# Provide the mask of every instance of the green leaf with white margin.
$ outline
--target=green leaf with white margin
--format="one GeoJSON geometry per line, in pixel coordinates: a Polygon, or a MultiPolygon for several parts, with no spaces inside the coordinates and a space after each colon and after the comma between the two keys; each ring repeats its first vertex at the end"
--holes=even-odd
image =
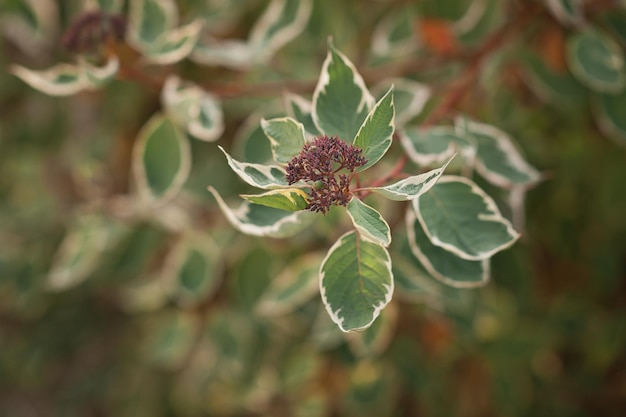
{"type": "Polygon", "coordinates": [[[460,115],[455,121],[455,126],[457,134],[473,142],[476,147],[476,156],[475,167],[478,173],[491,183],[498,186],[510,188],[517,185],[529,185],[540,180],[540,173],[526,161],[508,134],[493,126],[476,122],[460,115]]]}
{"type": "Polygon", "coordinates": [[[165,260],[162,275],[162,284],[169,294],[182,306],[192,306],[207,299],[216,291],[220,282],[218,270],[220,252],[215,242],[207,235],[193,234],[189,233],[183,236],[170,251],[165,260]]]}
{"type": "Polygon", "coordinates": [[[278,50],[302,32],[307,24],[312,8],[312,0],[272,0],[263,14],[255,24],[251,31],[249,39],[249,44],[252,49],[261,51],[260,60],[265,61],[269,59],[278,50]]]}
{"type": "Polygon", "coordinates": [[[63,291],[75,287],[87,279],[98,267],[104,253],[122,239],[127,230],[124,226],[99,213],[80,214],[67,232],[54,257],[53,263],[46,280],[46,287],[51,291],[63,291]]]}
{"type": "Polygon", "coordinates": [[[38,57],[58,41],[60,21],[59,4],[58,0],[21,0],[0,2],[0,33],[17,46],[19,50],[33,57],[38,57]]]}
{"type": "Polygon", "coordinates": [[[367,160],[366,164],[357,168],[357,171],[363,171],[373,165],[381,159],[390,147],[395,127],[394,122],[395,111],[394,107],[393,90],[393,85],[385,95],[377,102],[368,115],[359,130],[354,140],[354,146],[363,150],[363,155],[367,160]]]}
{"type": "Polygon", "coordinates": [[[132,46],[142,51],[149,49],[157,40],[158,38],[176,27],[178,23],[178,9],[174,0],[134,0],[129,2],[129,14],[126,38],[127,42],[132,46]]]}
{"type": "Polygon", "coordinates": [[[222,40],[213,37],[204,32],[194,47],[189,57],[194,62],[201,65],[214,66],[221,66],[239,70],[244,70],[249,68],[254,64],[260,51],[252,50],[246,41],[228,39],[222,40]]]}
{"type": "Polygon", "coordinates": [[[452,155],[444,164],[441,168],[434,169],[425,173],[403,179],[393,184],[382,187],[368,187],[364,189],[381,194],[387,198],[396,201],[401,201],[412,200],[417,198],[431,189],[436,183],[442,175],[449,163],[451,162],[455,155],[452,155]]]}
{"type": "Polygon", "coordinates": [[[307,211],[292,212],[244,202],[237,209],[231,209],[224,201],[217,191],[212,187],[208,187],[208,189],[214,197],[222,211],[231,225],[242,233],[254,236],[261,236],[277,238],[291,237],[309,226],[314,217],[314,213],[307,211]]]}
{"type": "Polygon", "coordinates": [[[171,119],[158,113],[150,119],[140,131],[133,149],[132,166],[135,183],[139,195],[144,201],[153,202],[162,202],[176,195],[184,184],[190,172],[191,166],[191,156],[189,143],[186,136],[171,119]]]}
{"type": "Polygon", "coordinates": [[[374,55],[383,58],[404,58],[417,50],[419,45],[414,32],[414,20],[415,22],[414,7],[394,7],[383,17],[374,29],[372,33],[372,38],[371,49],[374,55]]]}
{"type": "Polygon", "coordinates": [[[309,101],[298,95],[289,92],[284,95],[285,105],[288,115],[303,124],[307,137],[315,137],[320,136],[320,134],[312,119],[312,103],[309,101]]]}
{"type": "Polygon", "coordinates": [[[391,242],[391,232],[388,224],[378,211],[363,202],[358,197],[353,197],[347,205],[347,210],[348,214],[351,219],[353,224],[362,236],[372,241],[377,244],[387,247],[391,242]]]}
{"type": "Polygon", "coordinates": [[[357,133],[360,129],[375,101],[367,88],[363,79],[349,59],[336,49],[330,40],[328,54],[323,64],[320,76],[313,95],[313,120],[318,130],[330,136],[336,136],[348,143],[352,144],[357,133]]]}
{"type": "Polygon", "coordinates": [[[162,65],[168,65],[173,64],[187,57],[192,51],[198,41],[203,24],[201,19],[198,19],[188,24],[169,31],[162,34],[156,40],[143,50],[144,54],[143,59],[150,63],[162,65]]]}
{"type": "Polygon", "coordinates": [[[219,98],[209,93],[195,84],[187,82],[183,82],[177,75],[168,76],[161,93],[161,99],[164,109],[174,120],[188,131],[192,136],[205,141],[215,141],[221,136],[224,130],[223,114],[219,98]]]}
{"type": "Polygon", "coordinates": [[[358,233],[351,231],[340,237],[330,249],[321,265],[320,272],[320,289],[322,300],[331,318],[343,332],[362,330],[370,326],[377,317],[382,309],[389,303],[392,297],[394,284],[391,269],[391,260],[388,252],[384,247],[365,239],[361,239],[358,233]]]}
{"type": "Polygon", "coordinates": [[[593,30],[587,30],[571,37],[567,43],[567,58],[570,70],[578,80],[592,90],[601,93],[617,94],[623,90],[626,83],[624,53],[618,44],[611,38],[600,32],[593,30]]]}
{"type": "Polygon", "coordinates": [[[576,26],[582,26],[585,22],[583,11],[583,4],[584,0],[545,0],[545,2],[551,12],[561,23],[576,26]]]}
{"type": "Polygon", "coordinates": [[[510,222],[501,215],[493,199],[473,182],[465,177],[455,176],[442,176],[434,187],[428,192],[412,202],[415,211],[420,223],[431,242],[436,246],[443,248],[465,260],[483,260],[510,246],[518,239],[519,235],[513,228],[510,222]]]}
{"type": "Polygon", "coordinates": [[[51,96],[69,96],[81,92],[87,88],[83,74],[78,66],[62,63],[45,70],[38,71],[28,69],[18,65],[14,65],[10,68],[12,73],[33,88],[51,96]]]}
{"type": "Polygon", "coordinates": [[[489,259],[479,260],[471,260],[463,259],[454,254],[440,247],[433,245],[417,218],[415,214],[412,210],[407,210],[406,217],[406,224],[407,228],[409,245],[413,254],[419,261],[430,275],[445,284],[459,288],[468,288],[482,286],[488,282],[489,278],[489,259]]]}
{"type": "Polygon", "coordinates": [[[422,128],[414,126],[410,126],[406,128],[398,131],[400,142],[407,155],[412,161],[421,166],[431,166],[437,164],[442,163],[451,157],[455,152],[459,152],[466,157],[470,157],[474,154],[475,150],[467,138],[462,137],[456,133],[452,127],[444,126],[438,126],[422,128]]]}
{"type": "MultiPolygon", "coordinates": [[[[393,78],[384,82],[385,86],[394,85],[394,95],[393,99],[395,112],[395,121],[396,130],[403,126],[413,118],[421,114],[432,93],[429,87],[421,83],[405,78],[393,78]]],[[[380,91],[380,87],[378,86],[372,90],[376,92],[380,91]]]]}
{"type": "Polygon", "coordinates": [[[594,106],[594,114],[596,121],[603,132],[621,146],[626,146],[626,91],[617,95],[607,94],[602,94],[595,97],[593,102],[594,106]]]}
{"type": "Polygon", "coordinates": [[[289,185],[286,180],[286,174],[283,167],[266,165],[240,162],[231,157],[221,146],[217,146],[226,156],[228,164],[235,173],[248,184],[258,188],[271,190],[272,189],[288,187],[289,185]]]}
{"type": "Polygon", "coordinates": [[[305,210],[308,206],[307,193],[298,188],[286,188],[282,189],[271,190],[265,193],[257,195],[248,195],[242,194],[241,197],[253,203],[273,208],[289,211],[296,211],[305,210]]]}
{"type": "Polygon", "coordinates": [[[300,123],[289,117],[277,118],[268,120],[262,119],[261,126],[265,134],[270,142],[274,159],[280,163],[287,164],[294,157],[300,153],[305,143],[305,135],[304,126],[300,123]]]}
{"type": "Polygon", "coordinates": [[[79,67],[83,73],[86,83],[91,87],[100,87],[114,79],[119,70],[120,64],[119,59],[115,56],[111,56],[104,66],[100,67],[95,66],[83,59],[79,58],[79,67]]]}
{"type": "Polygon", "coordinates": [[[321,254],[314,253],[299,258],[290,264],[273,280],[261,297],[256,307],[258,313],[267,317],[273,317],[283,315],[291,312],[301,306],[317,294],[319,286],[318,279],[319,266],[323,257],[321,254]]]}

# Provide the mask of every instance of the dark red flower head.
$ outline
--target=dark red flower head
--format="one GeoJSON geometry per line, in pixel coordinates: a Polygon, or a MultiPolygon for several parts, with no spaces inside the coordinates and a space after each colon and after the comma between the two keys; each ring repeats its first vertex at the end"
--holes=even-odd
{"type": "Polygon", "coordinates": [[[325,214],[332,205],[347,205],[352,196],[349,190],[351,175],[346,174],[345,170],[351,174],[359,167],[364,165],[368,162],[362,155],[362,150],[345,142],[337,137],[319,136],[310,143],[305,144],[300,154],[293,158],[287,166],[287,180],[290,185],[300,181],[313,182],[309,198],[309,210],[325,214]]]}

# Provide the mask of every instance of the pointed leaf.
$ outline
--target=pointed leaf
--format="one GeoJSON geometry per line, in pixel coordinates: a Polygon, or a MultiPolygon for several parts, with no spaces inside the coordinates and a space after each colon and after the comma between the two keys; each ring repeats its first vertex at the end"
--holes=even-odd
{"type": "Polygon", "coordinates": [[[115,77],[119,70],[120,64],[119,60],[116,56],[112,56],[103,67],[98,67],[91,64],[85,60],[79,60],[79,66],[84,74],[86,83],[95,87],[101,86],[112,80],[115,77]]]}
{"type": "Polygon", "coordinates": [[[161,34],[156,40],[143,50],[145,59],[151,63],[162,65],[167,65],[176,63],[188,56],[192,51],[198,41],[202,24],[202,20],[198,19],[188,24],[161,34]]]}
{"type": "Polygon", "coordinates": [[[356,170],[363,171],[373,165],[381,159],[390,147],[395,127],[394,122],[395,113],[393,99],[393,85],[385,95],[376,104],[366,118],[359,130],[354,140],[354,145],[362,150],[367,160],[366,164],[356,170]]]}
{"type": "Polygon", "coordinates": [[[129,44],[141,50],[149,49],[152,44],[163,34],[175,28],[178,23],[178,10],[174,0],[134,0],[129,2],[129,15],[127,33],[126,38],[129,44]]]}
{"type": "Polygon", "coordinates": [[[407,155],[412,161],[421,166],[430,166],[441,163],[448,159],[456,152],[461,152],[464,156],[474,152],[473,147],[468,140],[455,133],[453,128],[446,126],[439,126],[427,128],[422,128],[411,126],[397,132],[401,143],[407,155]]]}
{"type": "Polygon", "coordinates": [[[207,299],[217,288],[219,284],[218,278],[219,250],[215,243],[206,235],[195,235],[189,234],[178,241],[166,258],[163,270],[163,280],[162,284],[181,306],[187,306],[194,305],[207,299]]]}
{"type": "Polygon", "coordinates": [[[385,220],[379,212],[366,204],[356,197],[353,197],[347,205],[347,211],[355,227],[362,236],[380,245],[387,247],[391,242],[391,234],[389,226],[385,220]]]}
{"type": "Polygon", "coordinates": [[[476,169],[480,175],[493,184],[502,187],[511,187],[515,185],[526,185],[534,183],[540,180],[540,173],[526,161],[508,134],[493,126],[475,122],[464,117],[458,117],[455,122],[457,134],[469,139],[476,145],[476,169]]]}
{"type": "Polygon", "coordinates": [[[286,174],[283,168],[276,166],[265,165],[240,162],[231,157],[221,146],[218,146],[220,150],[224,153],[231,168],[237,175],[247,183],[255,187],[263,189],[271,189],[288,187],[288,184],[286,180],[286,174]]]}
{"type": "Polygon", "coordinates": [[[439,179],[448,165],[454,157],[453,154],[444,164],[441,168],[435,169],[425,173],[409,177],[387,186],[381,187],[369,187],[364,189],[373,191],[383,195],[387,198],[396,201],[402,201],[411,200],[417,198],[431,189],[439,179]]]}
{"type": "Polygon", "coordinates": [[[596,120],[601,130],[618,144],[626,147],[626,91],[617,95],[607,94],[598,95],[595,99],[594,114],[596,120]]]}
{"type": "Polygon", "coordinates": [[[567,49],[567,56],[570,69],[577,79],[589,88],[597,92],[613,94],[623,91],[626,81],[624,55],[620,47],[613,39],[598,31],[589,30],[577,34],[568,40],[567,49]]]}
{"type": "Polygon", "coordinates": [[[361,330],[370,326],[382,310],[391,300],[394,286],[391,270],[391,261],[387,250],[383,247],[367,240],[361,239],[356,232],[349,232],[340,237],[330,249],[320,268],[320,288],[322,300],[332,320],[345,332],[361,330]]]}
{"type": "Polygon", "coordinates": [[[443,176],[429,192],[416,199],[412,203],[420,223],[432,243],[436,246],[443,248],[464,259],[471,260],[483,260],[512,245],[519,236],[508,220],[501,215],[493,199],[474,183],[465,177],[453,176],[443,176]]]}
{"type": "Polygon", "coordinates": [[[461,288],[467,288],[485,285],[489,279],[489,259],[479,260],[475,261],[463,259],[453,253],[432,244],[416,216],[412,210],[407,210],[406,221],[410,248],[412,252],[430,275],[444,283],[451,286],[461,288]]]}
{"type": "Polygon", "coordinates": [[[189,174],[191,167],[191,155],[188,141],[186,137],[170,119],[162,115],[157,114],[148,121],[139,133],[133,151],[133,171],[135,183],[140,197],[148,201],[164,201],[174,196],[181,189],[189,174]]]}
{"type": "Polygon", "coordinates": [[[319,288],[318,278],[319,266],[323,257],[315,254],[300,258],[286,267],[278,276],[277,278],[271,281],[270,285],[261,297],[257,306],[256,311],[260,314],[273,317],[289,313],[302,305],[309,300],[317,293],[319,288]]]}
{"type": "Polygon", "coordinates": [[[394,78],[385,81],[378,86],[374,88],[374,92],[379,92],[383,85],[386,85],[384,92],[390,84],[394,86],[394,97],[393,97],[395,113],[395,121],[396,131],[415,117],[421,114],[432,93],[429,87],[421,83],[405,78],[394,78]]]}
{"type": "Polygon", "coordinates": [[[249,235],[282,238],[293,236],[303,230],[310,224],[314,217],[313,212],[305,211],[291,212],[246,202],[242,203],[237,209],[231,209],[212,186],[209,190],[216,200],[220,208],[232,226],[241,232],[249,235]]]}
{"type": "Polygon", "coordinates": [[[178,123],[187,130],[190,134],[199,139],[207,141],[215,141],[220,137],[224,129],[222,108],[218,98],[192,83],[184,83],[181,79],[176,76],[170,76],[166,81],[162,90],[161,99],[165,111],[178,123]]]}
{"type": "Polygon", "coordinates": [[[329,49],[328,54],[323,64],[319,80],[313,95],[313,120],[319,131],[331,136],[337,136],[348,143],[353,143],[355,137],[375,102],[368,90],[362,78],[352,63],[329,42],[329,49]]]}
{"type": "Polygon", "coordinates": [[[284,94],[285,102],[288,115],[303,124],[306,133],[311,137],[321,136],[313,121],[312,116],[312,103],[298,95],[290,93],[284,94]]]}
{"type": "Polygon", "coordinates": [[[23,81],[32,87],[46,94],[53,96],[66,96],[75,94],[81,91],[85,90],[85,81],[82,73],[78,67],[74,65],[64,64],[58,64],[48,69],[39,71],[35,70],[31,70],[18,65],[11,66],[11,72],[23,81]]]}
{"type": "Polygon", "coordinates": [[[261,124],[263,130],[270,142],[274,158],[277,162],[287,164],[294,157],[300,153],[305,142],[304,128],[302,124],[289,117],[277,118],[268,120],[262,119],[261,124]]]}
{"type": "Polygon", "coordinates": [[[303,31],[309,18],[313,3],[309,0],[272,0],[263,14],[255,24],[250,35],[249,42],[255,48],[263,51],[264,59],[268,59],[279,49],[303,31]]]}
{"type": "Polygon", "coordinates": [[[282,210],[291,211],[296,211],[305,210],[308,206],[307,193],[298,188],[288,188],[282,189],[272,190],[262,194],[256,195],[241,195],[241,197],[253,203],[282,210]]]}
{"type": "Polygon", "coordinates": [[[353,332],[346,335],[349,347],[354,354],[360,358],[374,358],[384,353],[394,338],[398,315],[398,308],[396,304],[390,303],[381,313],[379,318],[367,329],[361,332],[353,332]]]}

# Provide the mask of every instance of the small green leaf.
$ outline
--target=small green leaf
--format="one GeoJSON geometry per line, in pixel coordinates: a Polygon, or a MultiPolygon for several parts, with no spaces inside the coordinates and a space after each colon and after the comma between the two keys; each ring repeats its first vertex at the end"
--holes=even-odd
{"type": "MultiPolygon", "coordinates": [[[[395,117],[394,121],[396,130],[408,123],[412,119],[422,113],[426,104],[431,96],[431,89],[427,86],[421,83],[405,78],[392,78],[384,81],[385,86],[394,85],[394,95],[393,99],[395,112],[395,117]]],[[[377,86],[373,91],[379,91],[377,86]]]]}
{"type": "Polygon", "coordinates": [[[261,205],[244,202],[236,209],[231,209],[212,186],[209,190],[216,200],[220,208],[232,226],[241,232],[249,235],[258,236],[263,236],[277,238],[283,238],[292,236],[300,232],[310,224],[314,217],[314,213],[306,211],[291,212],[261,205]]]}
{"type": "Polygon", "coordinates": [[[261,53],[258,49],[254,49],[246,42],[239,40],[219,40],[204,34],[195,45],[189,57],[194,62],[201,65],[216,66],[221,66],[239,70],[244,70],[250,68],[254,63],[260,61],[259,57],[261,53]]]}
{"type": "Polygon", "coordinates": [[[381,159],[390,147],[395,127],[394,124],[394,117],[395,113],[393,99],[393,85],[385,95],[376,104],[366,118],[359,130],[354,140],[354,145],[363,150],[364,157],[368,160],[366,164],[358,168],[357,171],[363,171],[373,165],[381,159]]]}
{"type": "Polygon", "coordinates": [[[157,114],[148,121],[139,133],[133,151],[133,172],[136,186],[140,196],[149,201],[164,201],[174,196],[181,189],[189,174],[191,167],[191,157],[189,145],[187,138],[169,118],[157,114]]]}
{"type": "Polygon", "coordinates": [[[171,0],[134,0],[129,3],[129,15],[127,33],[126,38],[129,44],[140,50],[146,50],[150,48],[152,44],[156,42],[158,38],[176,27],[178,23],[178,10],[175,1],[171,0]]]}
{"type": "Polygon", "coordinates": [[[169,65],[178,62],[188,56],[192,51],[198,41],[202,27],[202,21],[199,18],[191,23],[163,33],[153,42],[143,49],[145,60],[150,63],[162,65],[169,65]]]}
{"type": "Polygon", "coordinates": [[[23,81],[35,89],[52,96],[66,96],[75,94],[86,89],[85,79],[80,68],[74,65],[66,64],[58,64],[48,69],[39,71],[33,70],[17,65],[11,66],[11,72],[23,81]]]}
{"type": "Polygon", "coordinates": [[[290,211],[297,211],[304,210],[308,207],[307,194],[303,190],[296,188],[288,188],[284,189],[272,190],[262,194],[256,195],[241,195],[241,197],[253,203],[273,208],[290,211]]]}
{"type": "Polygon", "coordinates": [[[164,109],[174,120],[188,131],[193,137],[206,141],[216,141],[222,134],[224,129],[222,108],[218,97],[212,95],[193,83],[185,83],[175,75],[167,78],[161,93],[161,99],[164,109]]]}
{"type": "Polygon", "coordinates": [[[289,117],[284,117],[267,120],[261,119],[261,126],[271,145],[272,151],[274,158],[277,162],[287,164],[294,157],[300,153],[305,142],[305,137],[304,128],[302,124],[289,117]]]}
{"type": "Polygon", "coordinates": [[[483,260],[510,246],[518,239],[519,235],[513,228],[510,222],[501,215],[493,199],[474,183],[465,177],[453,176],[443,176],[429,192],[416,199],[412,203],[420,223],[432,243],[466,260],[483,260]]]}
{"type": "Polygon", "coordinates": [[[567,55],[569,67],[576,78],[582,83],[592,90],[603,93],[615,94],[621,92],[626,84],[626,77],[624,71],[624,55],[618,44],[605,34],[593,30],[589,30],[575,35],[568,40],[567,47],[567,55]]]}
{"type": "Polygon", "coordinates": [[[436,183],[454,157],[453,154],[444,164],[441,168],[431,170],[431,171],[404,179],[390,185],[382,187],[369,187],[364,189],[381,194],[387,198],[396,201],[402,201],[411,200],[417,198],[431,189],[436,183]]]}
{"type": "Polygon", "coordinates": [[[391,260],[387,251],[384,247],[369,241],[360,238],[357,232],[349,232],[340,237],[330,249],[320,268],[320,287],[322,300],[332,320],[345,332],[361,330],[365,329],[371,325],[385,306],[389,303],[392,297],[394,284],[391,269],[391,260]]]}
{"type": "Polygon", "coordinates": [[[105,65],[101,67],[97,67],[91,64],[87,61],[79,58],[79,66],[85,78],[86,83],[88,87],[99,87],[114,79],[119,70],[120,63],[117,57],[114,56],[109,59],[105,65]]]}
{"type": "Polygon", "coordinates": [[[453,128],[446,126],[440,126],[425,128],[411,126],[397,132],[401,143],[407,155],[412,161],[421,166],[433,166],[431,165],[442,163],[448,159],[456,152],[460,152],[467,156],[474,151],[472,146],[468,140],[455,133],[453,128]]]}
{"type": "Polygon", "coordinates": [[[475,261],[463,259],[453,253],[432,244],[429,238],[412,210],[407,210],[406,221],[410,248],[412,252],[430,275],[442,282],[453,287],[466,288],[481,286],[486,284],[489,279],[489,259],[479,260],[475,261]]]}
{"type": "Polygon", "coordinates": [[[475,166],[478,173],[488,181],[497,186],[510,188],[517,185],[529,185],[540,180],[540,173],[526,161],[508,134],[493,126],[475,122],[459,115],[455,121],[456,132],[476,145],[476,162],[475,166]]]}
{"type": "Polygon", "coordinates": [[[595,97],[594,104],[594,116],[601,130],[618,144],[626,147],[626,91],[617,95],[607,94],[602,94],[595,97]]]}
{"type": "Polygon", "coordinates": [[[263,189],[272,189],[288,187],[288,184],[286,180],[286,174],[283,168],[278,166],[273,166],[260,164],[256,164],[240,162],[231,157],[221,146],[217,147],[223,152],[227,159],[229,165],[236,174],[247,183],[255,187],[263,189]]]}
{"type": "Polygon", "coordinates": [[[376,210],[363,202],[358,197],[353,197],[347,205],[347,211],[355,227],[362,236],[380,245],[387,247],[391,242],[391,234],[389,226],[380,213],[376,210]]]}
{"type": "Polygon", "coordinates": [[[298,258],[296,261],[288,265],[270,284],[259,300],[256,310],[260,314],[273,317],[289,313],[302,305],[312,298],[319,290],[318,274],[322,256],[317,254],[313,254],[298,258]]]}
{"type": "Polygon", "coordinates": [[[306,133],[311,137],[321,136],[313,121],[312,116],[312,106],[311,102],[298,95],[291,93],[286,93],[284,96],[287,113],[297,121],[303,124],[306,133]]]}
{"type": "Polygon", "coordinates": [[[336,136],[348,143],[353,143],[355,137],[375,102],[367,88],[364,81],[351,62],[329,42],[329,51],[323,64],[319,80],[313,95],[313,120],[318,130],[330,136],[336,136]]]}
{"type": "Polygon", "coordinates": [[[415,36],[414,25],[415,16],[413,7],[406,5],[408,7],[394,7],[381,19],[379,24],[373,29],[371,49],[374,55],[383,58],[398,58],[405,57],[414,52],[418,47],[418,43],[415,36]]]}

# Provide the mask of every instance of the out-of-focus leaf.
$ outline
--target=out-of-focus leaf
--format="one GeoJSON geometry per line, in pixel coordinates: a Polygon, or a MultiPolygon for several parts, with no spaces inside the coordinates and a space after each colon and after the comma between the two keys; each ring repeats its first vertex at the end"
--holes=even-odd
{"type": "Polygon", "coordinates": [[[456,134],[453,128],[445,126],[439,126],[427,128],[411,127],[399,131],[398,134],[401,143],[408,157],[414,162],[421,166],[433,166],[431,165],[442,163],[451,157],[455,152],[459,152],[466,157],[471,157],[475,151],[468,139],[456,134]]]}
{"type": "Polygon", "coordinates": [[[193,341],[194,333],[195,328],[201,324],[191,316],[183,313],[175,312],[166,312],[151,317],[146,324],[147,337],[144,342],[145,359],[162,368],[167,369],[174,369],[179,366],[190,348],[193,341]]]}
{"type": "Polygon", "coordinates": [[[14,7],[8,8],[7,12],[0,15],[0,30],[6,37],[19,46],[21,50],[32,56],[36,56],[40,54],[54,42],[59,31],[59,12],[58,2],[54,0],[20,0],[14,3],[14,7]]]}
{"type": "Polygon", "coordinates": [[[191,23],[163,33],[153,42],[148,45],[144,50],[144,59],[148,62],[161,65],[166,65],[173,64],[185,58],[191,53],[199,39],[203,23],[199,18],[191,23]]]}
{"type": "Polygon", "coordinates": [[[617,143],[626,147],[626,92],[617,95],[609,94],[600,94],[594,98],[594,115],[597,122],[603,132],[617,143]]]}
{"type": "Polygon", "coordinates": [[[381,312],[380,316],[370,327],[363,331],[350,333],[346,335],[349,347],[357,357],[366,358],[373,358],[383,354],[391,342],[394,335],[395,327],[398,316],[398,308],[396,304],[391,303],[381,312]]]}
{"type": "Polygon", "coordinates": [[[574,26],[582,26],[585,22],[583,11],[584,4],[584,0],[544,0],[551,12],[561,23],[574,26]]]}
{"type": "Polygon", "coordinates": [[[176,76],[171,76],[166,81],[162,90],[161,99],[166,112],[178,123],[182,125],[193,136],[199,139],[207,141],[216,141],[222,134],[224,129],[223,114],[220,101],[217,97],[207,92],[195,84],[189,83],[183,83],[181,79],[176,76]]]}
{"type": "Polygon", "coordinates": [[[380,245],[387,247],[391,242],[391,232],[388,224],[379,212],[375,209],[369,206],[356,197],[353,197],[347,205],[347,211],[357,231],[364,237],[380,245]]]}
{"type": "Polygon", "coordinates": [[[345,332],[367,329],[378,316],[383,308],[390,302],[393,292],[393,278],[391,270],[391,261],[387,250],[382,246],[361,238],[356,232],[348,232],[338,239],[330,249],[320,268],[320,287],[322,300],[332,320],[345,332]]]}
{"type": "Polygon", "coordinates": [[[302,124],[308,137],[315,137],[320,135],[318,130],[313,121],[312,116],[312,103],[302,97],[292,93],[286,93],[284,96],[286,108],[288,115],[302,124]]]}
{"type": "Polygon", "coordinates": [[[418,44],[414,30],[413,22],[414,16],[411,8],[392,8],[390,12],[385,15],[373,31],[371,48],[373,53],[377,56],[387,58],[404,57],[417,50],[418,44]]]}
{"type": "MultiPolygon", "coordinates": [[[[394,123],[397,131],[410,121],[413,118],[421,114],[427,102],[431,96],[431,89],[427,86],[421,83],[405,78],[395,78],[383,81],[388,88],[389,84],[394,85],[394,92],[393,101],[395,112],[395,116],[394,123]]],[[[381,89],[383,82],[373,89],[377,93],[381,89]]]]}
{"type": "Polygon", "coordinates": [[[133,151],[133,171],[135,183],[140,197],[148,202],[162,202],[176,195],[182,187],[188,176],[191,168],[191,158],[189,144],[187,138],[171,120],[163,115],[157,114],[148,121],[139,133],[133,151]]]}
{"type": "Polygon", "coordinates": [[[140,50],[149,50],[152,44],[156,43],[158,38],[176,27],[178,23],[178,9],[174,0],[133,0],[129,2],[129,14],[126,38],[129,43],[140,50]]]}
{"type": "Polygon", "coordinates": [[[122,11],[124,4],[124,0],[84,0],[84,4],[83,6],[84,10],[94,10],[92,9],[101,10],[110,13],[119,13],[122,11]]]}
{"type": "Polygon", "coordinates": [[[313,120],[318,130],[330,136],[336,136],[348,143],[352,143],[367,116],[375,101],[366,86],[364,81],[350,60],[338,50],[329,42],[328,53],[322,67],[321,73],[313,97],[313,120]]]}
{"type": "Polygon", "coordinates": [[[367,160],[366,164],[357,168],[357,171],[363,171],[378,162],[385,154],[391,145],[393,134],[395,129],[394,118],[395,114],[394,103],[393,85],[385,95],[377,102],[368,115],[359,129],[354,140],[354,145],[362,150],[364,156],[367,160]]]}
{"type": "Polygon", "coordinates": [[[293,236],[308,226],[312,220],[314,215],[312,212],[306,211],[291,212],[287,211],[255,204],[244,202],[236,209],[231,209],[212,186],[209,190],[216,200],[222,211],[231,225],[241,232],[249,235],[282,238],[293,236]]]}
{"type": "Polygon", "coordinates": [[[453,253],[434,245],[424,231],[423,227],[417,219],[413,211],[407,209],[406,222],[409,244],[411,251],[428,272],[433,277],[448,285],[459,288],[467,288],[485,285],[489,279],[489,259],[475,261],[463,259],[453,253]]]}
{"type": "Polygon", "coordinates": [[[576,78],[590,89],[601,93],[616,94],[622,91],[626,83],[626,78],[624,62],[624,53],[615,41],[601,32],[593,30],[588,30],[574,35],[568,40],[567,49],[567,56],[570,69],[576,78]]]}

